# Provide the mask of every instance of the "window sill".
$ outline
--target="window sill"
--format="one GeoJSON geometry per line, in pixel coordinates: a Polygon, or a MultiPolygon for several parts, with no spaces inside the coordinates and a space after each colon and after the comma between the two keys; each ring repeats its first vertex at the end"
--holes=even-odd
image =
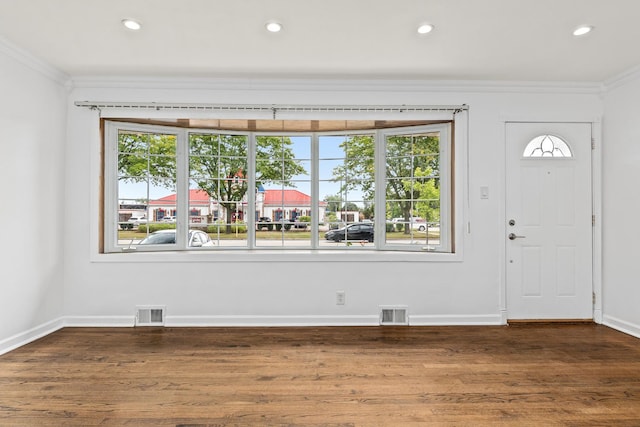
{"type": "Polygon", "coordinates": [[[286,250],[238,250],[236,251],[217,252],[205,251],[176,251],[92,254],[91,262],[100,263],[221,263],[236,262],[240,263],[265,262],[279,262],[283,263],[296,262],[423,262],[463,262],[462,253],[442,253],[398,251],[381,251],[317,250],[296,251],[286,250]]]}

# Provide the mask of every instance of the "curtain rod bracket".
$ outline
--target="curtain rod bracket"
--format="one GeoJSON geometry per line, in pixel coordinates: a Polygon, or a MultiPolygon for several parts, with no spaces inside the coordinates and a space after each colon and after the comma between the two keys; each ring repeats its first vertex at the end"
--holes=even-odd
{"type": "Polygon", "coordinates": [[[459,113],[463,111],[468,110],[468,105],[466,104],[462,104],[461,106],[453,111],[453,114],[454,116],[459,113]]]}

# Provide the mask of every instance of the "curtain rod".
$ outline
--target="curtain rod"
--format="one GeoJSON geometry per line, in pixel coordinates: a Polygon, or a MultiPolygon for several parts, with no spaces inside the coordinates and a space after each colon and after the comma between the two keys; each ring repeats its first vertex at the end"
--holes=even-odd
{"type": "Polygon", "coordinates": [[[105,102],[85,101],[76,101],[75,105],[79,107],[85,107],[96,110],[111,109],[154,110],[158,111],[165,110],[226,111],[272,112],[275,118],[276,112],[395,112],[399,113],[408,112],[451,112],[455,114],[469,109],[467,104],[458,105],[295,105],[235,104],[214,104],[180,103],[154,103],[105,102]]]}

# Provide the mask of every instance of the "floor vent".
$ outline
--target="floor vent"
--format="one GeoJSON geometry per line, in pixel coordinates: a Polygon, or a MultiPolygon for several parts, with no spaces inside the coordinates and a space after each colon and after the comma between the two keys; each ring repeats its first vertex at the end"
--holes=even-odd
{"type": "Polygon", "coordinates": [[[408,308],[405,306],[392,306],[390,307],[381,307],[380,316],[380,325],[409,325],[408,308]]]}
{"type": "Polygon", "coordinates": [[[159,306],[142,306],[136,308],[135,326],[164,326],[165,314],[165,307],[159,306]]]}

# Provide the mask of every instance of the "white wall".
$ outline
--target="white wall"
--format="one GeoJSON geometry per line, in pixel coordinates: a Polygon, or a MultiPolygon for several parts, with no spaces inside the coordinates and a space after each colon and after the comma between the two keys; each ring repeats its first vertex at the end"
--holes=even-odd
{"type": "MultiPolygon", "coordinates": [[[[141,82],[77,80],[69,108],[69,129],[68,161],[72,166],[66,179],[67,209],[75,214],[66,218],[67,235],[65,241],[65,311],[69,324],[132,324],[135,305],[158,304],[167,306],[167,321],[172,324],[377,324],[378,305],[409,304],[412,323],[499,323],[503,321],[501,304],[504,239],[503,218],[504,120],[516,118],[526,120],[595,120],[601,115],[601,101],[595,88],[512,87],[493,85],[446,89],[436,84],[372,82],[183,82],[167,81],[141,82]],[[291,104],[468,104],[470,108],[469,145],[469,209],[466,214],[471,223],[471,233],[465,235],[464,258],[461,262],[414,262],[400,254],[385,257],[383,262],[309,254],[265,256],[250,254],[232,257],[210,254],[195,257],[177,253],[171,261],[159,254],[121,254],[101,255],[97,254],[99,158],[98,113],[71,105],[76,101],[109,101],[291,104]],[[335,306],[335,290],[346,290],[347,305],[335,306]],[[489,186],[490,199],[480,200],[479,186],[489,186]]],[[[458,165],[465,167],[465,158],[458,165]]]]}
{"type": "Polygon", "coordinates": [[[0,159],[0,223],[2,227],[0,250],[0,353],[51,330],[63,313],[63,219],[65,207],[64,193],[66,115],[66,91],[55,72],[0,40],[0,159]]]}
{"type": "Polygon", "coordinates": [[[636,73],[621,81],[617,82],[608,89],[604,98],[605,116],[603,123],[604,142],[603,167],[603,297],[604,323],[640,337],[640,264],[639,260],[640,230],[636,224],[640,214],[640,130],[640,73],[636,73]]]}

